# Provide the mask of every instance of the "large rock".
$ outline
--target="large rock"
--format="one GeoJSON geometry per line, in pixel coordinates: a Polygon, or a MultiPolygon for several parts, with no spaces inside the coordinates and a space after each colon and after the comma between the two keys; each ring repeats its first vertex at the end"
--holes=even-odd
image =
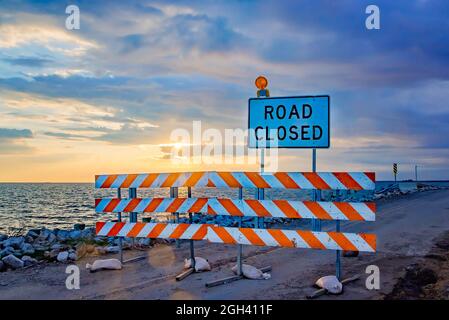
{"type": "Polygon", "coordinates": [[[21,236],[17,237],[11,237],[4,241],[3,242],[3,247],[7,247],[10,246],[14,248],[15,249],[20,249],[24,242],[25,242],[25,238],[21,236]]]}
{"type": "Polygon", "coordinates": [[[53,244],[50,248],[52,250],[61,250],[63,249],[63,245],[58,243],[53,244]]]}
{"type": "Polygon", "coordinates": [[[31,244],[27,243],[24,243],[21,248],[21,252],[22,251],[24,255],[31,255],[35,253],[35,249],[34,248],[31,244]]]}
{"type": "Polygon", "coordinates": [[[20,259],[24,262],[24,267],[26,267],[32,265],[37,264],[38,261],[35,259],[29,256],[24,256],[20,259]]]}
{"type": "Polygon", "coordinates": [[[11,254],[2,259],[3,263],[5,263],[5,264],[13,269],[16,269],[23,268],[24,264],[24,262],[20,259],[11,254]]]}
{"type": "Polygon", "coordinates": [[[60,241],[65,241],[69,238],[70,234],[70,232],[66,230],[58,230],[58,232],[56,234],[57,240],[60,241]]]}
{"type": "Polygon", "coordinates": [[[57,237],[52,233],[50,233],[46,240],[48,240],[46,241],[50,243],[50,244],[55,242],[57,241],[57,237]]]}
{"type": "Polygon", "coordinates": [[[14,253],[15,251],[13,247],[9,246],[7,247],[6,247],[2,250],[0,252],[0,258],[2,258],[6,256],[14,253]]]}
{"type": "Polygon", "coordinates": [[[95,235],[95,229],[91,228],[87,228],[87,229],[82,230],[81,234],[81,238],[86,239],[90,239],[94,237],[95,235]]]}
{"type": "Polygon", "coordinates": [[[60,262],[66,262],[69,256],[69,253],[66,251],[62,251],[64,252],[60,252],[57,256],[57,260],[60,262]]]}
{"type": "Polygon", "coordinates": [[[51,234],[53,233],[49,230],[44,228],[40,231],[39,238],[39,239],[43,240],[47,240],[50,235],[51,234]]]}
{"type": "Polygon", "coordinates": [[[39,235],[42,229],[29,229],[29,232],[32,232],[38,235],[39,235]]]}
{"type": "Polygon", "coordinates": [[[70,254],[69,252],[68,259],[74,261],[78,260],[77,259],[77,256],[75,252],[71,252],[70,254]]]}
{"type": "Polygon", "coordinates": [[[103,242],[107,240],[107,237],[101,236],[96,236],[93,240],[96,242],[103,242]]]}
{"type": "Polygon", "coordinates": [[[77,240],[81,238],[81,233],[83,233],[79,230],[72,230],[74,231],[70,231],[69,235],[70,239],[75,240],[77,240]]]}
{"type": "Polygon", "coordinates": [[[47,245],[43,244],[34,244],[33,246],[36,251],[39,251],[44,252],[49,250],[51,248],[47,245]]]}
{"type": "Polygon", "coordinates": [[[37,238],[39,235],[40,234],[32,230],[29,230],[26,235],[28,237],[37,238]]]}

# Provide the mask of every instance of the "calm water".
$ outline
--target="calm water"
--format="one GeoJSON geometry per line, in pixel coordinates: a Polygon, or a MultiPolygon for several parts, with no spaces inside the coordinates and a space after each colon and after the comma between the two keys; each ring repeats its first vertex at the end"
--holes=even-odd
{"type": "MultiPolygon", "coordinates": [[[[94,197],[112,197],[116,195],[115,190],[103,189],[95,189],[91,183],[64,183],[60,184],[48,183],[31,183],[27,184],[17,183],[0,183],[0,232],[9,234],[22,230],[26,231],[31,228],[45,227],[50,228],[72,228],[74,223],[84,223],[89,226],[93,226],[98,217],[94,210],[94,197]]],[[[304,200],[309,199],[311,195],[310,191],[289,190],[274,190],[266,190],[266,199],[280,198],[294,200],[304,200]]],[[[193,189],[192,196],[197,197],[205,196],[210,197],[238,197],[238,189],[199,189],[193,189]]],[[[169,196],[168,189],[148,189],[138,190],[138,197],[169,196]]],[[[254,198],[255,189],[244,189],[244,198],[254,198]]],[[[378,190],[391,182],[380,182],[375,186],[378,190]]],[[[186,188],[179,188],[179,196],[186,197],[186,188]]],[[[128,191],[124,188],[121,193],[125,198],[128,191]]],[[[113,218],[116,214],[108,216],[102,215],[102,218],[113,218]]],[[[324,192],[322,196],[327,197],[329,193],[324,192]]],[[[162,219],[166,219],[167,215],[162,215],[162,219]]]]}
{"type": "MultiPolygon", "coordinates": [[[[95,189],[92,183],[32,183],[28,184],[18,183],[0,183],[0,232],[10,234],[17,231],[43,227],[52,228],[72,228],[74,223],[84,223],[89,226],[93,226],[98,219],[98,215],[94,210],[94,197],[116,197],[116,191],[107,189],[95,189]]],[[[199,188],[192,191],[192,197],[238,197],[238,189],[207,189],[199,188]]],[[[269,190],[266,194],[267,198],[276,198],[305,199],[311,194],[308,192],[269,190]]],[[[138,197],[169,197],[169,191],[166,187],[162,189],[146,189],[138,190],[138,197]]],[[[244,191],[244,198],[254,197],[256,189],[248,189],[244,191]]],[[[179,196],[186,197],[186,188],[179,188],[179,196]]],[[[116,214],[106,215],[102,214],[102,218],[114,218],[116,214]]],[[[122,196],[126,197],[128,190],[122,188],[122,196]]],[[[168,215],[162,215],[162,219],[167,218],[168,215]]]]}

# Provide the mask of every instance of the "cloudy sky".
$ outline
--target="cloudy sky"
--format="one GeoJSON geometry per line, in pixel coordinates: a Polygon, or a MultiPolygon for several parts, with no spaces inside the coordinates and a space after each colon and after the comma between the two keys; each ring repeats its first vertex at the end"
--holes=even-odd
{"type": "MultiPolygon", "coordinates": [[[[399,162],[400,179],[413,178],[414,164],[419,164],[422,179],[449,179],[449,4],[448,0],[360,1],[147,1],[4,1],[0,1],[0,181],[93,181],[94,174],[211,169],[258,169],[257,165],[233,166],[175,165],[166,159],[171,132],[178,128],[192,129],[192,121],[200,120],[204,128],[247,128],[247,99],[255,95],[254,79],[261,73],[269,77],[271,96],[326,94],[331,95],[331,149],[318,151],[318,170],[377,171],[379,179],[392,179],[392,162],[399,162]],[[66,7],[75,3],[80,9],[80,30],[65,29],[66,7]],[[380,30],[366,30],[366,6],[376,4],[380,9],[380,30]]],[[[310,170],[311,150],[280,150],[279,170],[310,170]]]]}

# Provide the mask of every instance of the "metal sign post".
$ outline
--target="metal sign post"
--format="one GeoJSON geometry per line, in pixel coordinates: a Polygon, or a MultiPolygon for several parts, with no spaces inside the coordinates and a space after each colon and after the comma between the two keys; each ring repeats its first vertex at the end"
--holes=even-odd
{"type": "MultiPolygon", "coordinates": [[[[178,196],[178,188],[176,187],[171,187],[170,190],[170,198],[177,198],[178,196]]],[[[175,223],[179,223],[179,214],[180,213],[176,212],[172,214],[173,222],[175,223]]],[[[180,243],[179,239],[176,239],[175,241],[177,249],[178,248],[180,248],[180,243]]]]}
{"type": "MultiPolygon", "coordinates": [[[[257,97],[270,97],[270,94],[268,88],[267,90],[268,81],[265,77],[261,76],[259,76],[255,81],[256,86],[259,90],[257,92],[257,97]]],[[[260,151],[260,172],[264,174],[265,162],[265,150],[263,147],[260,151]]],[[[260,200],[264,200],[264,189],[262,188],[258,188],[257,190],[257,194],[256,199],[260,200]]],[[[257,219],[257,226],[261,228],[265,227],[264,226],[264,218],[262,217],[257,219]]]]}
{"type": "MultiPolygon", "coordinates": [[[[340,250],[336,250],[336,276],[339,281],[341,278],[341,252],[340,250]]],[[[340,233],[340,220],[336,220],[336,232],[340,233]]]]}
{"type": "MultiPolygon", "coordinates": [[[[316,148],[312,149],[312,172],[316,172],[317,167],[316,163],[317,161],[316,148]]],[[[312,221],[312,230],[315,231],[321,231],[321,220],[317,219],[311,219],[312,221]]],[[[315,190],[314,189],[312,199],[313,197],[313,201],[320,201],[321,199],[321,190],[315,190]]]]}
{"type": "Polygon", "coordinates": [[[394,180],[396,183],[397,179],[398,167],[397,163],[393,163],[393,168],[394,180]]]}
{"type": "MultiPolygon", "coordinates": [[[[265,149],[261,149],[260,171],[262,173],[264,173],[265,161],[265,149]]],[[[264,200],[264,189],[262,188],[258,188],[257,191],[257,199],[260,200],[264,200]]],[[[258,227],[263,228],[264,228],[264,219],[265,218],[261,217],[259,218],[258,219],[258,227]]]]}

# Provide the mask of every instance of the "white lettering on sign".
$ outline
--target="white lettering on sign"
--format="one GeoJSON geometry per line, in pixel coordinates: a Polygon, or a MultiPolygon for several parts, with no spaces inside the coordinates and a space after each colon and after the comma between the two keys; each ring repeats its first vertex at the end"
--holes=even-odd
{"type": "Polygon", "coordinates": [[[314,96],[312,97],[292,97],[270,98],[259,98],[249,99],[249,148],[329,148],[329,96],[314,96]]]}

